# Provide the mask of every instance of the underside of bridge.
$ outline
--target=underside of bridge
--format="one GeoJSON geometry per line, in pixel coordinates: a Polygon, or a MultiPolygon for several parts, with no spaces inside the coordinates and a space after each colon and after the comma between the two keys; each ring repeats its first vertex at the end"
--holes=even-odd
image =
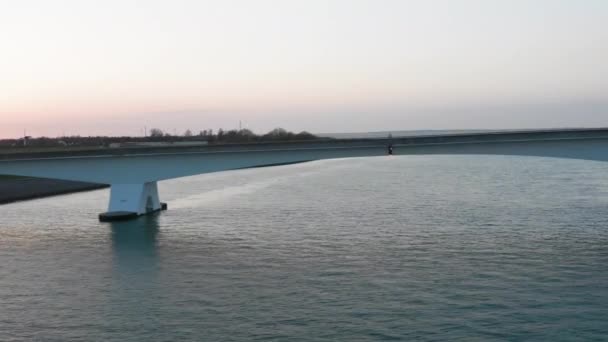
{"type": "Polygon", "coordinates": [[[192,148],[110,149],[80,152],[0,155],[0,174],[62,179],[111,184],[110,201],[107,212],[100,215],[102,221],[131,218],[165,209],[166,205],[160,202],[157,181],[219,171],[294,163],[325,159],[398,155],[454,155],[510,155],[564,158],[603,161],[608,161],[608,129],[534,131],[447,135],[378,139],[358,139],[259,144],[225,145],[192,148]]]}

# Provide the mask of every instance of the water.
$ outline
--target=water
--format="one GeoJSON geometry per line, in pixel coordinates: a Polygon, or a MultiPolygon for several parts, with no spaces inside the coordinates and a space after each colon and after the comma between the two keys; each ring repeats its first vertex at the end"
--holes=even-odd
{"type": "Polygon", "coordinates": [[[203,175],[159,183],[162,199],[169,203],[169,212],[121,224],[98,223],[96,216],[107,205],[108,190],[102,190],[0,206],[0,340],[72,341],[250,341],[491,340],[603,340],[608,339],[608,163],[517,157],[416,156],[349,159],[203,175]]]}

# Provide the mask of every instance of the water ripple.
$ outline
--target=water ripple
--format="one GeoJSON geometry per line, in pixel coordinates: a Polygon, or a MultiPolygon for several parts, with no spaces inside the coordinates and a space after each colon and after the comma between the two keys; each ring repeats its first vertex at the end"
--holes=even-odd
{"type": "Polygon", "coordinates": [[[104,190],[0,206],[0,340],[164,341],[171,340],[247,341],[494,340],[603,340],[608,334],[608,234],[606,165],[600,163],[539,158],[434,156],[426,157],[348,159],[205,175],[161,182],[161,197],[169,203],[169,212],[124,223],[98,223],[95,215],[107,205],[108,191],[104,190]]]}

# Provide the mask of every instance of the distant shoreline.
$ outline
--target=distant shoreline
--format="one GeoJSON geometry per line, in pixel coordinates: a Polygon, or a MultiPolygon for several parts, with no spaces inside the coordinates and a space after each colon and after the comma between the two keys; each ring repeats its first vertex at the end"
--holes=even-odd
{"type": "Polygon", "coordinates": [[[39,178],[0,176],[0,205],[5,204],[54,196],[79,192],[101,189],[109,187],[109,185],[103,184],[81,182],[39,178]]]}

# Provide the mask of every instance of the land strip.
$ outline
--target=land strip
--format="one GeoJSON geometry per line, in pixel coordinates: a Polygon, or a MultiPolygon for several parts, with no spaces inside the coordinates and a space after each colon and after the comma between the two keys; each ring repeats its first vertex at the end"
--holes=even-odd
{"type": "Polygon", "coordinates": [[[5,204],[20,201],[71,193],[99,189],[108,187],[108,185],[103,184],[69,181],[52,179],[9,176],[4,176],[0,175],[0,204],[5,204]]]}

